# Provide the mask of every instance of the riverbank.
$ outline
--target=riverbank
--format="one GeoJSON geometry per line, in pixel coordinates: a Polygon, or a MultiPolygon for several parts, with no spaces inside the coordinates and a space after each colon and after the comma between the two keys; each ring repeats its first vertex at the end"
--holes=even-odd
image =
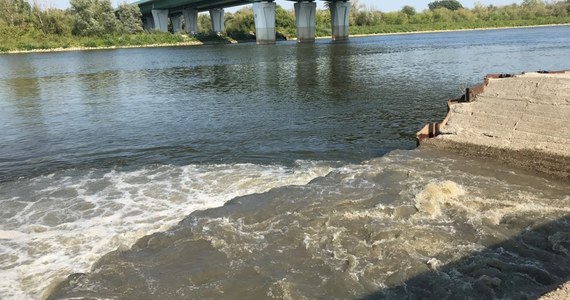
{"type": "Polygon", "coordinates": [[[564,179],[570,178],[570,142],[568,135],[570,128],[567,121],[570,117],[570,106],[567,101],[569,96],[570,78],[570,71],[544,73],[524,73],[520,75],[503,74],[499,75],[488,75],[482,85],[468,89],[463,98],[449,101],[449,112],[443,122],[428,125],[418,133],[418,140],[422,144],[459,153],[465,156],[491,158],[516,167],[564,179]]]}
{"type": "Polygon", "coordinates": [[[403,32],[379,33],[373,34],[359,34],[351,35],[351,37],[360,37],[381,36],[400,35],[423,34],[435,33],[456,32],[482,31],[493,30],[517,29],[530,28],[554,27],[563,26],[570,26],[570,23],[565,23],[561,24],[552,24],[538,25],[516,26],[494,27],[467,28],[461,29],[454,29],[432,30],[419,31],[403,32]]]}
{"type": "Polygon", "coordinates": [[[162,47],[185,46],[192,46],[203,45],[204,43],[196,41],[196,42],[167,43],[163,44],[136,45],[114,46],[88,47],[71,47],[67,48],[59,47],[61,48],[44,49],[22,50],[8,51],[4,53],[11,54],[36,53],[64,52],[73,51],[78,51],[101,50],[123,49],[136,48],[145,48],[162,47]]]}
{"type": "MultiPolygon", "coordinates": [[[[210,38],[202,39],[194,39],[186,35],[178,35],[182,41],[178,42],[151,43],[147,44],[127,45],[97,46],[53,47],[55,48],[23,49],[2,51],[0,47],[0,54],[42,53],[75,51],[98,50],[122,49],[137,48],[169,47],[186,46],[197,46],[209,44],[218,44],[239,43],[256,42],[250,39],[243,40],[230,38],[214,40],[210,38]]],[[[549,27],[566,26],[570,26],[570,23],[565,23],[561,24],[548,24],[540,25],[518,26],[492,27],[453,29],[414,31],[391,32],[385,33],[353,34],[349,37],[353,38],[357,38],[379,36],[402,35],[421,34],[455,32],[481,31],[494,30],[549,27]]],[[[330,39],[330,36],[319,36],[315,39],[330,39]]],[[[290,41],[295,41],[297,38],[289,38],[290,41]]],[[[208,37],[208,35],[204,35],[201,37],[208,37]]]]}

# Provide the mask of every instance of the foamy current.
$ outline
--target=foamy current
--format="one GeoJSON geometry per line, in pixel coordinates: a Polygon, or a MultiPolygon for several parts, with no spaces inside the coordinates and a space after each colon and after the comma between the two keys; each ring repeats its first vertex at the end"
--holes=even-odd
{"type": "Polygon", "coordinates": [[[570,187],[567,183],[546,179],[484,161],[465,159],[423,149],[419,151],[395,151],[381,158],[337,168],[305,185],[286,186],[230,200],[223,207],[194,212],[168,231],[147,236],[137,241],[131,250],[111,252],[97,262],[90,274],[76,274],[52,292],[52,299],[72,299],[84,297],[138,299],[151,297],[159,299],[491,299],[514,299],[534,297],[549,287],[563,281],[570,271],[569,201],[570,187]]]}
{"type": "Polygon", "coordinates": [[[234,164],[173,166],[150,166],[136,171],[67,171],[39,177],[0,184],[0,299],[36,299],[46,297],[42,293],[50,286],[65,278],[72,273],[89,271],[92,264],[104,254],[117,249],[127,249],[138,239],[153,232],[166,230],[191,212],[223,205],[226,201],[241,195],[260,193],[279,186],[305,184],[313,178],[327,174],[331,169],[323,163],[300,161],[292,168],[273,165],[234,164]]]}

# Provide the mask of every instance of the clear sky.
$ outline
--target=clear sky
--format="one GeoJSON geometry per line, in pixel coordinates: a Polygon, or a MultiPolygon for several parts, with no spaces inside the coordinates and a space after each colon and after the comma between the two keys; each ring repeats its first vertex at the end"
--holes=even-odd
{"type": "MultiPolygon", "coordinates": [[[[364,4],[368,8],[380,10],[386,12],[400,10],[405,5],[409,5],[415,7],[419,12],[427,8],[427,4],[435,0],[405,0],[401,1],[385,0],[358,0],[360,4],[364,4]]],[[[504,5],[508,5],[514,3],[521,3],[523,0],[458,0],[466,7],[471,8],[478,2],[484,5],[492,4],[497,6],[504,5]]],[[[69,0],[36,0],[40,3],[42,3],[49,7],[65,8],[69,7],[69,0]]],[[[294,2],[282,0],[276,0],[276,3],[287,9],[292,8],[294,2]]],[[[133,2],[136,0],[111,0],[114,6],[124,2],[133,2]]],[[[318,6],[322,8],[324,1],[317,1],[318,6]]]]}

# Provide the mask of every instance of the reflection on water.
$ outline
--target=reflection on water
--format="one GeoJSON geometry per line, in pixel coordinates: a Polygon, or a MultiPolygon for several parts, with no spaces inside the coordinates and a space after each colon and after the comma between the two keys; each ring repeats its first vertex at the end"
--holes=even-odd
{"type": "Polygon", "coordinates": [[[299,45],[287,41],[274,46],[238,45],[97,51],[0,56],[0,85],[1,127],[10,129],[0,136],[0,144],[5,146],[0,162],[0,181],[11,180],[70,168],[110,167],[127,165],[137,167],[151,163],[226,162],[280,162],[288,164],[299,158],[349,161],[359,161],[380,155],[397,148],[409,149],[415,146],[413,133],[426,121],[440,119],[445,111],[445,101],[462,93],[465,87],[479,82],[486,73],[561,68],[560,62],[567,59],[567,27],[378,37],[353,40],[347,43],[320,41],[313,45],[299,45]],[[156,155],[146,149],[166,147],[194,148],[192,153],[176,152],[156,155]],[[42,118],[34,118],[33,126],[21,127],[22,113],[29,115],[41,113],[42,118]],[[25,136],[46,136],[40,144],[25,136]]]}
{"type": "Polygon", "coordinates": [[[31,61],[26,60],[21,63],[17,64],[13,61],[7,61],[7,68],[12,68],[16,69],[14,76],[2,82],[3,90],[7,91],[4,100],[17,108],[17,115],[26,118],[26,123],[38,122],[41,118],[40,87],[39,79],[34,71],[36,71],[31,61]]]}

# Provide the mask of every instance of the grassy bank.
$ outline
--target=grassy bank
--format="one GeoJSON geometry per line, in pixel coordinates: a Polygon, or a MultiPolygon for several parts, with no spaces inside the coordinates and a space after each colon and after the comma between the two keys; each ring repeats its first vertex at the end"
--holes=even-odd
{"type": "MultiPolygon", "coordinates": [[[[240,42],[250,42],[255,41],[255,37],[250,35],[233,35],[229,38],[215,35],[202,34],[192,37],[186,35],[166,33],[149,33],[114,35],[109,35],[97,37],[81,37],[70,35],[65,36],[44,34],[37,31],[22,31],[15,27],[11,27],[6,30],[0,30],[0,52],[21,52],[56,49],[82,49],[147,46],[203,44],[212,43],[229,43],[233,40],[240,42]]],[[[374,26],[350,26],[350,35],[369,35],[391,33],[424,32],[487,28],[505,28],[547,25],[570,24],[570,17],[562,18],[546,18],[530,20],[522,20],[479,22],[445,22],[425,24],[409,24],[395,25],[389,24],[374,26]]],[[[330,28],[323,27],[316,30],[317,37],[326,37],[331,35],[330,28]]],[[[295,38],[294,34],[285,38],[295,38]]]]}
{"type": "MultiPolygon", "coordinates": [[[[144,33],[141,11],[136,4],[121,4],[117,9],[113,8],[110,0],[70,0],[70,9],[44,8],[35,2],[26,0],[0,0],[0,52],[28,51],[53,49],[98,48],[123,47],[212,43],[246,42],[255,40],[255,19],[252,7],[248,5],[233,13],[229,12],[224,14],[226,34],[222,36],[212,35],[211,20],[209,14],[199,14],[198,25],[201,33],[195,37],[177,34],[159,33],[144,33]]],[[[420,12],[410,6],[403,6],[400,11],[384,12],[367,8],[356,0],[351,0],[349,17],[350,35],[364,35],[478,29],[503,28],[560,24],[570,24],[570,0],[529,0],[522,3],[502,6],[476,4],[473,8],[466,8],[457,0],[435,1],[428,4],[428,8],[420,12]]],[[[294,10],[286,10],[278,5],[275,12],[278,40],[296,38],[296,15],[294,10]]],[[[316,37],[331,36],[331,14],[329,9],[317,9],[315,13],[316,37]]]]}
{"type": "Polygon", "coordinates": [[[174,44],[194,42],[199,42],[194,38],[178,34],[162,33],[154,33],[150,34],[146,33],[134,34],[116,34],[93,37],[84,37],[69,35],[61,35],[47,34],[37,31],[28,31],[22,30],[16,27],[5,27],[0,29],[0,52],[41,50],[56,49],[87,48],[121,47],[136,46],[174,44]]]}

